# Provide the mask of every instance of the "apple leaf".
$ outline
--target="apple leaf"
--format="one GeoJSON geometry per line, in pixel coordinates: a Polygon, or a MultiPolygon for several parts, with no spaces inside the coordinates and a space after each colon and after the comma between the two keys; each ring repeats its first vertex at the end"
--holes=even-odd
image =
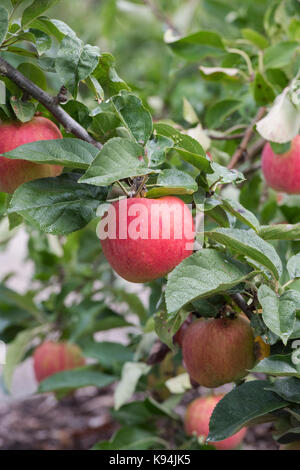
{"type": "Polygon", "coordinates": [[[0,7],[0,46],[5,39],[8,29],[8,13],[7,9],[1,6],[0,7]]]}
{"type": "Polygon", "coordinates": [[[147,364],[140,362],[126,362],[123,367],[121,380],[117,385],[114,396],[115,402],[115,409],[117,410],[130,399],[135,391],[136,387],[141,376],[147,374],[151,368],[147,364]]]}
{"type": "Polygon", "coordinates": [[[284,355],[274,355],[264,359],[257,364],[252,370],[252,372],[266,374],[274,376],[292,376],[300,378],[300,365],[293,363],[291,354],[286,354],[284,355]]]}
{"type": "Polygon", "coordinates": [[[154,198],[169,195],[191,194],[198,190],[198,186],[195,180],[189,174],[179,170],[175,169],[168,169],[163,171],[159,174],[156,184],[157,187],[152,188],[148,191],[146,196],[150,198],[154,198]]]}
{"type": "Polygon", "coordinates": [[[143,428],[136,427],[124,426],[116,432],[110,441],[102,441],[98,443],[93,446],[92,450],[116,450],[120,451],[125,450],[147,450],[154,447],[159,449],[167,447],[167,443],[157,436],[153,435],[153,431],[146,430],[143,428]]]}
{"type": "Polygon", "coordinates": [[[257,262],[268,269],[278,280],[282,272],[282,263],[274,247],[262,239],[252,230],[245,230],[225,228],[218,228],[211,232],[206,232],[205,235],[217,242],[222,244],[234,251],[239,253],[257,262]]]}
{"type": "Polygon", "coordinates": [[[166,292],[166,302],[168,313],[170,314],[177,311],[187,304],[201,297],[205,297],[220,292],[224,292],[236,285],[244,281],[249,277],[250,271],[249,267],[236,261],[222,253],[213,249],[201,249],[183,261],[169,274],[166,292]]]}
{"type": "Polygon", "coordinates": [[[79,182],[87,183],[98,186],[106,186],[118,180],[130,177],[134,177],[154,173],[161,171],[148,168],[143,161],[138,160],[140,156],[142,156],[144,151],[142,146],[126,138],[121,138],[117,137],[109,140],[103,147],[85,174],[81,178],[79,182]]]}
{"type": "Polygon", "coordinates": [[[259,236],[265,240],[300,240],[300,223],[296,224],[278,224],[266,226],[261,226],[259,230],[259,236]]]}
{"type": "Polygon", "coordinates": [[[36,29],[56,38],[60,43],[65,36],[69,36],[75,38],[77,37],[75,33],[67,24],[60,20],[49,18],[45,16],[41,16],[35,19],[31,24],[31,27],[36,29]]]}
{"type": "Polygon", "coordinates": [[[178,55],[188,60],[194,61],[195,59],[196,61],[207,57],[216,57],[221,56],[225,53],[224,46],[221,36],[216,33],[212,31],[199,31],[195,33],[179,39],[171,37],[165,36],[165,40],[170,48],[178,55]]]}
{"type": "Polygon", "coordinates": [[[298,253],[290,258],[287,263],[287,269],[291,279],[298,278],[300,278],[300,253],[298,253]]]}
{"type": "Polygon", "coordinates": [[[150,113],[143,105],[140,99],[133,94],[123,89],[118,95],[112,97],[111,100],[120,119],[133,137],[137,143],[144,144],[148,141],[152,133],[152,118],[150,113]]]}
{"type": "Polygon", "coordinates": [[[205,117],[206,123],[209,128],[218,128],[224,123],[225,119],[241,107],[242,103],[241,101],[229,99],[227,99],[218,102],[212,105],[208,110],[205,117]]]}
{"type": "Polygon", "coordinates": [[[100,342],[88,341],[80,344],[84,355],[88,358],[96,359],[98,363],[106,369],[113,369],[117,365],[123,364],[124,362],[133,361],[133,352],[127,347],[121,344],[114,342],[102,341],[100,342]]]}
{"type": "Polygon", "coordinates": [[[174,141],[174,148],[183,158],[186,161],[197,168],[205,171],[209,173],[212,172],[210,159],[206,155],[204,150],[198,141],[187,135],[180,132],[176,129],[169,125],[164,123],[155,123],[154,128],[158,134],[170,138],[174,141]]]}
{"type": "Polygon", "coordinates": [[[296,312],[300,307],[300,293],[293,290],[288,290],[279,297],[272,289],[265,285],[261,285],[258,291],[258,299],[263,309],[263,319],[268,328],[282,339],[283,343],[286,345],[289,338],[293,331],[296,317],[296,312]]]}
{"type": "Polygon", "coordinates": [[[288,41],[284,42],[280,42],[264,50],[264,64],[266,69],[271,68],[280,68],[290,64],[292,61],[295,53],[299,46],[298,42],[294,41],[288,41]]]}
{"type": "Polygon", "coordinates": [[[88,365],[75,369],[63,371],[52,375],[41,382],[40,383],[38,389],[38,393],[57,392],[61,392],[65,393],[75,389],[91,386],[94,386],[98,388],[102,388],[114,382],[117,378],[112,375],[108,375],[103,373],[98,366],[92,365],[88,365]]]}
{"type": "Polygon", "coordinates": [[[88,185],[77,185],[78,175],[70,173],[53,178],[45,178],[25,183],[16,190],[11,200],[8,212],[21,214],[25,219],[43,231],[47,233],[63,235],[81,229],[91,220],[96,217],[96,211],[101,200],[105,200],[107,195],[107,188],[98,188],[88,185]]]}
{"type": "Polygon", "coordinates": [[[56,63],[56,70],[62,82],[74,97],[76,97],[79,82],[85,79],[94,71],[97,66],[100,55],[100,51],[98,47],[89,45],[90,44],[84,45],[80,39],[74,37],[66,36],[61,43],[57,54],[56,63]]]}
{"type": "Polygon", "coordinates": [[[152,168],[161,165],[165,160],[167,151],[172,148],[174,144],[173,140],[167,137],[160,135],[153,135],[148,141],[145,147],[145,151],[146,157],[148,161],[148,166],[152,168]]]}
{"type": "Polygon", "coordinates": [[[282,378],[276,379],[273,383],[268,385],[265,390],[271,391],[275,393],[285,400],[291,402],[295,403],[300,404],[300,382],[299,378],[293,377],[289,377],[287,378],[282,378]]]}
{"type": "Polygon", "coordinates": [[[257,232],[260,226],[259,222],[255,215],[251,212],[242,206],[239,202],[232,199],[226,198],[222,197],[224,198],[221,198],[221,204],[224,209],[229,212],[243,223],[254,229],[257,232]]]}
{"type": "Polygon", "coordinates": [[[41,15],[47,10],[58,2],[60,0],[35,0],[24,10],[21,22],[22,28],[22,29],[26,29],[26,28],[33,20],[37,18],[41,15]]]}
{"type": "Polygon", "coordinates": [[[92,163],[99,151],[96,147],[79,139],[71,138],[67,138],[63,139],[58,139],[38,141],[33,142],[22,145],[11,151],[4,154],[6,158],[27,160],[35,163],[60,165],[69,168],[87,169],[92,163]]]}
{"type": "Polygon", "coordinates": [[[115,95],[119,93],[122,89],[130,90],[130,88],[118,75],[115,69],[115,59],[111,54],[107,53],[102,53],[98,65],[94,71],[93,75],[98,81],[101,85],[105,92],[109,95],[115,95]]]}
{"type": "MultiPolygon", "coordinates": [[[[272,392],[265,389],[269,384],[269,381],[255,380],[243,384],[235,388],[224,397],[216,406],[211,417],[209,428],[210,429],[207,441],[221,441],[231,436],[237,432],[243,427],[258,418],[263,417],[277,410],[284,408],[288,403],[272,392]]],[[[268,415],[265,419],[268,420],[268,415]]]]}

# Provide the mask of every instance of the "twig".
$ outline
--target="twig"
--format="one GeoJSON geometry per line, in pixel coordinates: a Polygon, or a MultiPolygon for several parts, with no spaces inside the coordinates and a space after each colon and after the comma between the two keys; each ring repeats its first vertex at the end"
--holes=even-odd
{"type": "Polygon", "coordinates": [[[250,148],[248,154],[248,160],[251,160],[255,158],[260,152],[264,146],[266,142],[266,140],[262,138],[262,139],[257,140],[250,148]]]}
{"type": "Polygon", "coordinates": [[[261,107],[258,111],[257,115],[246,130],[243,138],[240,145],[235,152],[229,164],[228,165],[228,169],[233,169],[236,165],[244,153],[247,149],[247,146],[249,142],[252,137],[254,131],[254,127],[256,123],[257,122],[262,118],[265,113],[266,109],[265,107],[261,107]]]}
{"type": "Polygon", "coordinates": [[[147,361],[148,366],[149,365],[153,365],[163,361],[163,360],[167,354],[170,350],[168,346],[160,341],[157,341],[154,345],[150,355],[147,361]]]}
{"type": "Polygon", "coordinates": [[[94,140],[83,127],[68,114],[58,103],[58,98],[50,95],[28,79],[20,72],[3,59],[0,56],[0,74],[8,78],[24,91],[37,100],[47,109],[48,109],[55,118],[62,124],[66,131],[87,142],[92,144],[101,150],[102,144],[94,140]]]}
{"type": "Polygon", "coordinates": [[[253,315],[253,308],[247,304],[242,295],[240,294],[231,294],[231,297],[238,307],[245,313],[250,321],[253,315]]]}

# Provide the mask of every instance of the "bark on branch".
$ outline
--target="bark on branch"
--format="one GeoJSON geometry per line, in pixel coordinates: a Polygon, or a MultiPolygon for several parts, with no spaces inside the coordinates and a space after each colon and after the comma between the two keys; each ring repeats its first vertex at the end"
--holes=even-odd
{"type": "Polygon", "coordinates": [[[265,107],[261,107],[258,111],[257,115],[246,130],[243,138],[240,145],[239,146],[233,156],[229,164],[228,165],[228,169],[233,169],[236,165],[240,159],[247,150],[247,147],[249,142],[252,137],[254,131],[254,127],[257,122],[264,116],[266,110],[265,107]]]}
{"type": "Polygon", "coordinates": [[[85,129],[75,120],[59,105],[57,97],[53,97],[32,82],[21,73],[2,58],[0,56],[0,74],[6,77],[16,84],[20,88],[38,101],[61,123],[68,133],[71,133],[75,136],[95,146],[100,149],[102,148],[102,144],[91,137],[85,129]]]}
{"type": "Polygon", "coordinates": [[[231,297],[238,307],[245,313],[250,321],[253,315],[253,308],[247,304],[242,295],[240,294],[232,294],[231,297]]]}

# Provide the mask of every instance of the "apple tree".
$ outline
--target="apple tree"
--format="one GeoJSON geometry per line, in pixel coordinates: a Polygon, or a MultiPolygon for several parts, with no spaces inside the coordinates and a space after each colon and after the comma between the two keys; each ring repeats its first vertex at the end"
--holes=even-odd
{"type": "MultiPolygon", "coordinates": [[[[188,17],[199,25],[188,28],[180,20],[183,6],[174,1],[160,10],[156,1],[125,2],[133,7],[128,21],[142,23],[142,11],[155,19],[157,48],[162,50],[166,68],[156,74],[161,58],[153,57],[155,68],[132,71],[159,86],[159,99],[153,99],[153,88],[122,79],[113,55],[94,44],[85,43],[71,27],[59,17],[53,18],[47,10],[54,11],[58,0],[5,0],[0,7],[0,244],[2,251],[21,228],[28,234],[28,255],[35,267],[28,292],[20,294],[9,283],[9,275],[0,284],[0,339],[8,345],[2,380],[8,394],[16,366],[32,354],[39,377],[38,393],[54,392],[58,398],[87,385],[102,388],[113,384],[115,405],[112,415],[121,427],[110,440],[95,444],[97,449],[128,449],[203,448],[203,443],[186,434],[176,410],[186,391],[201,384],[212,388],[233,381],[232,390],[217,402],[210,421],[208,442],[223,441],[251,424],[274,421],[274,436],[281,445],[300,441],[300,183],[300,6],[298,1],[206,1],[203,12],[196,4],[188,17]],[[195,220],[195,248],[182,254],[179,240],[132,240],[126,245],[118,239],[107,245],[99,240],[99,224],[119,201],[141,201],[145,208],[167,200],[188,208],[195,220]],[[124,331],[126,345],[119,341],[96,341],[97,332],[124,331]],[[41,371],[38,356],[46,357],[49,350],[53,360],[50,369],[41,371]],[[175,438],[169,440],[158,424],[163,418],[171,429],[176,429],[175,438]],[[65,345],[62,363],[55,362],[56,342],[65,345]],[[116,272],[136,284],[125,283],[116,272]]],[[[105,2],[108,19],[117,14],[118,2],[105,2]]],[[[133,47],[129,52],[134,64],[138,64],[133,47]]]]}

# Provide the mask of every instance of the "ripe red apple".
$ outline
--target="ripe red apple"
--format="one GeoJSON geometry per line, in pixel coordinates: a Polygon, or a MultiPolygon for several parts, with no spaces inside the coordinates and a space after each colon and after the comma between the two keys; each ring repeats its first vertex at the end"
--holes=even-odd
{"type": "Polygon", "coordinates": [[[85,365],[85,359],[82,354],[81,349],[76,345],[63,342],[58,342],[46,341],[39,346],[35,351],[33,356],[34,362],[34,368],[36,379],[39,382],[56,373],[62,371],[76,368],[85,365]]]}
{"type": "Polygon", "coordinates": [[[286,153],[277,155],[273,151],[270,144],[268,142],[265,146],[262,153],[262,170],[265,178],[268,185],[275,190],[291,194],[300,194],[300,134],[292,140],[291,147],[286,153]]]}
{"type": "Polygon", "coordinates": [[[194,322],[189,326],[185,333],[183,340],[183,357],[185,366],[192,379],[204,387],[214,388],[230,382],[239,380],[247,374],[247,370],[251,369],[255,364],[256,360],[254,350],[254,337],[249,321],[240,315],[237,318],[201,319],[194,322]]]}
{"type": "Polygon", "coordinates": [[[300,441],[296,441],[286,444],[280,446],[280,450],[300,450],[300,441]]]}
{"type": "Polygon", "coordinates": [[[59,166],[46,164],[38,164],[23,160],[6,158],[1,155],[12,150],[21,145],[35,141],[44,140],[57,139],[62,138],[62,134],[56,125],[51,121],[43,117],[36,117],[31,121],[26,123],[8,122],[0,125],[0,191],[9,193],[13,193],[19,186],[26,182],[36,179],[47,177],[52,177],[60,175],[63,167],[59,166]]]}
{"type": "Polygon", "coordinates": [[[192,216],[187,206],[177,197],[168,196],[157,199],[138,198],[124,199],[112,203],[98,226],[102,226],[98,232],[101,242],[103,252],[108,261],[116,272],[127,281],[139,283],[150,281],[162,277],[168,273],[184,259],[193,253],[194,227],[192,216]]]}
{"type": "MultiPolygon", "coordinates": [[[[188,435],[192,435],[195,433],[198,437],[203,436],[207,438],[209,431],[209,424],[210,418],[216,405],[223,397],[223,395],[216,396],[200,397],[196,399],[188,406],[185,418],[185,430],[188,435]]],[[[231,450],[237,448],[241,443],[247,431],[246,427],[242,429],[232,436],[222,441],[212,442],[212,445],[219,450],[231,450]]]]}

